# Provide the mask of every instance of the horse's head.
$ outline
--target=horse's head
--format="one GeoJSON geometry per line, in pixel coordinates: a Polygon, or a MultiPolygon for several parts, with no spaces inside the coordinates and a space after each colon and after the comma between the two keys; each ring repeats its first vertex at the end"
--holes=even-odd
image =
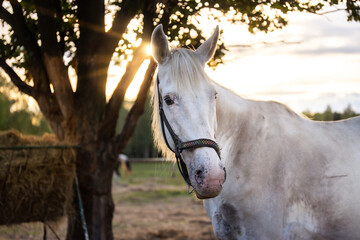
{"type": "Polygon", "coordinates": [[[154,105],[153,128],[156,142],[162,151],[166,153],[168,147],[179,156],[180,152],[187,169],[185,179],[189,176],[189,182],[193,187],[198,198],[211,198],[217,196],[220,192],[226,176],[224,168],[220,158],[220,153],[217,145],[215,142],[215,133],[217,124],[216,119],[216,94],[215,87],[206,74],[204,70],[205,63],[212,58],[215,51],[219,33],[218,26],[213,35],[206,41],[195,51],[187,49],[179,49],[169,50],[167,38],[162,29],[162,25],[158,25],[155,29],[152,35],[152,40],[153,55],[158,64],[158,74],[154,90],[154,105]],[[164,144],[163,137],[166,143],[164,144]]]}

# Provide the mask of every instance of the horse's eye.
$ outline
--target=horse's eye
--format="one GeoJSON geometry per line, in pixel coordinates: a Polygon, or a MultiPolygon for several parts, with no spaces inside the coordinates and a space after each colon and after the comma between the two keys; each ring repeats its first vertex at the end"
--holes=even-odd
{"type": "Polygon", "coordinates": [[[166,96],[164,97],[164,101],[165,101],[167,105],[171,105],[174,104],[173,98],[172,100],[170,97],[171,96],[166,96]]]}

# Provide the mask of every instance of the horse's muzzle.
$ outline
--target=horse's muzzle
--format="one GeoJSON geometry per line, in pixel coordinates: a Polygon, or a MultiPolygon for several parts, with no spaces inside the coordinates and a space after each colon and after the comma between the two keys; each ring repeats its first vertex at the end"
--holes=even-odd
{"type": "Polygon", "coordinates": [[[194,180],[195,180],[193,184],[195,193],[198,198],[200,199],[204,199],[213,198],[219,195],[222,190],[223,185],[226,179],[226,173],[225,168],[222,167],[222,168],[215,170],[210,171],[206,170],[197,170],[195,173],[194,180]]]}

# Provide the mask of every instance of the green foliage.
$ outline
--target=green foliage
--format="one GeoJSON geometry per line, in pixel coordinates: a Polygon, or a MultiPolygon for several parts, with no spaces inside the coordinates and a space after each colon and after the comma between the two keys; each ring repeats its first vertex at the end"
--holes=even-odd
{"type": "Polygon", "coordinates": [[[10,99],[9,94],[5,94],[4,92],[10,92],[14,91],[5,80],[1,75],[0,78],[0,131],[15,129],[24,134],[41,135],[46,132],[51,132],[50,128],[47,122],[40,113],[35,113],[27,110],[28,106],[26,105],[18,109],[12,111],[12,107],[13,107],[16,101],[10,99]]]}
{"type": "MultiPolygon", "coordinates": [[[[148,157],[157,157],[157,152],[154,147],[151,129],[152,108],[150,102],[150,98],[149,95],[145,104],[145,110],[143,114],[139,120],[135,131],[131,138],[129,143],[125,149],[124,148],[124,153],[130,157],[134,157],[138,158],[143,157],[147,158],[148,157]]],[[[129,109],[125,108],[132,103],[128,103],[124,104],[120,111],[120,116],[117,123],[116,132],[119,133],[121,132],[126,117],[129,109]]]]}
{"type": "MultiPolygon", "coordinates": [[[[360,10],[359,1],[347,0],[324,0],[320,1],[284,0],[264,1],[260,0],[248,1],[206,0],[179,0],[175,1],[155,1],[151,9],[145,9],[152,14],[153,26],[161,22],[165,25],[170,41],[176,41],[180,46],[197,47],[205,40],[205,35],[196,23],[196,16],[200,14],[203,9],[210,9],[209,17],[220,21],[220,17],[226,15],[231,22],[247,24],[251,33],[262,31],[267,32],[284,27],[287,23],[286,14],[296,11],[303,11],[313,13],[318,13],[327,5],[333,6],[345,3],[349,21],[360,21],[360,10]]],[[[77,0],[62,0],[57,8],[47,14],[53,14],[57,24],[56,29],[59,43],[68,63],[76,68],[76,44],[80,35],[77,0]]],[[[142,39],[144,20],[144,1],[128,1],[106,1],[104,15],[113,19],[117,10],[128,9],[137,14],[133,17],[139,21],[139,25],[134,28],[128,28],[119,44],[113,59],[117,64],[121,60],[126,60],[132,54],[132,50],[138,45],[129,39],[129,34],[135,34],[135,40],[142,39]]],[[[8,33],[1,36],[0,41],[0,57],[13,60],[13,65],[22,68],[27,72],[30,63],[27,51],[21,44],[10,25],[6,24],[6,18],[0,18],[0,24],[8,29],[8,33]]],[[[20,3],[23,9],[23,13],[28,27],[38,41],[40,41],[40,36],[36,9],[34,0],[22,0],[20,3]]],[[[221,39],[213,61],[208,64],[213,67],[222,62],[222,58],[227,50],[223,41],[221,39]]],[[[3,4],[5,8],[11,10],[10,4],[3,4]]]]}
{"type": "Polygon", "coordinates": [[[360,114],[355,112],[352,108],[350,104],[344,109],[345,110],[341,113],[337,112],[333,112],[330,106],[328,105],[325,111],[321,113],[312,113],[309,111],[307,111],[303,112],[304,115],[310,119],[318,121],[334,121],[351,118],[352,117],[359,116],[360,114]]]}
{"type": "Polygon", "coordinates": [[[10,111],[11,107],[14,103],[14,101],[9,100],[6,96],[0,93],[0,116],[1,114],[0,123],[0,131],[8,130],[11,129],[15,129],[24,134],[41,135],[46,132],[50,133],[51,130],[47,122],[43,117],[36,114],[25,109],[22,109],[14,111],[10,111]]]}
{"type": "MultiPolygon", "coordinates": [[[[299,11],[319,14],[325,6],[343,6],[348,14],[348,21],[359,21],[360,10],[359,1],[349,0],[323,0],[319,1],[301,0],[275,0],[271,1],[255,0],[251,1],[219,0],[177,0],[169,1],[111,0],[104,3],[104,19],[113,19],[120,14],[125,11],[137,22],[136,26],[128,25],[118,44],[114,54],[113,61],[119,63],[131,57],[134,49],[140,44],[140,40],[144,37],[144,22],[152,21],[152,25],[163,24],[170,41],[186,47],[197,48],[207,37],[197,23],[196,17],[206,12],[209,18],[222,21],[224,16],[229,22],[247,24],[250,32],[262,31],[266,32],[281,28],[287,25],[286,15],[290,12],[299,11]]],[[[31,66],[36,70],[35,63],[30,60],[34,54],[33,49],[25,49],[24,44],[33,45],[38,45],[41,52],[44,44],[40,42],[46,38],[40,36],[39,14],[51,15],[55,21],[55,32],[66,66],[71,65],[76,71],[78,63],[77,45],[80,37],[79,8],[81,1],[69,0],[58,1],[56,6],[48,9],[41,7],[46,2],[30,0],[23,0],[18,3],[6,1],[1,1],[0,24],[3,30],[0,36],[0,58],[12,67],[16,67],[25,74],[29,83],[34,82],[29,70],[31,66]],[[18,27],[23,24],[27,26],[22,29],[29,31],[19,31],[18,27]],[[23,15],[24,19],[18,18],[23,15]]],[[[214,59],[208,64],[213,68],[220,64],[227,50],[221,36],[220,41],[214,59]]],[[[105,25],[92,26],[90,22],[88,27],[95,27],[105,35],[105,25]]]]}

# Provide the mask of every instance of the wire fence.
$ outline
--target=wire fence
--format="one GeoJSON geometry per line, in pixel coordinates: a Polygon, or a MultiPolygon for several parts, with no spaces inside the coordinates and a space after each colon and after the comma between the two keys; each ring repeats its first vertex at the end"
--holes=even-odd
{"type": "MultiPolygon", "coordinates": [[[[68,156],[64,156],[64,151],[72,149],[79,149],[80,145],[16,145],[12,146],[0,146],[0,204],[8,199],[6,196],[12,186],[8,183],[12,173],[11,169],[22,160],[22,166],[17,169],[18,178],[25,178],[21,174],[25,173],[34,155],[39,161],[50,164],[48,167],[52,167],[51,164],[52,158],[50,153],[55,150],[59,151],[58,158],[65,158],[68,156]]],[[[33,225],[37,232],[42,228],[42,239],[60,239],[65,237],[62,235],[63,230],[59,230],[53,226],[51,221],[44,219],[38,222],[42,222],[43,226],[25,224],[17,225],[18,227],[22,227],[25,231],[29,231],[31,236],[32,230],[28,228],[33,225]],[[56,233],[60,231],[60,234],[56,233]]],[[[84,212],[82,206],[82,202],[76,175],[75,174],[73,181],[73,190],[77,198],[80,217],[84,232],[84,238],[89,239],[84,212]]],[[[129,158],[129,162],[134,163],[153,163],[166,162],[166,158],[129,158]]],[[[5,223],[0,222],[0,226],[5,223]]],[[[26,213],[22,214],[26,216],[26,213]]],[[[21,221],[17,222],[21,224],[21,221]]],[[[21,179],[26,181],[26,179],[21,179]]],[[[0,210],[0,212],[4,210],[0,210]]]]}
{"type": "Polygon", "coordinates": [[[14,151],[18,150],[35,149],[73,149],[80,148],[80,146],[78,145],[28,145],[22,146],[18,145],[20,146],[0,146],[0,150],[14,150],[14,151]]]}

